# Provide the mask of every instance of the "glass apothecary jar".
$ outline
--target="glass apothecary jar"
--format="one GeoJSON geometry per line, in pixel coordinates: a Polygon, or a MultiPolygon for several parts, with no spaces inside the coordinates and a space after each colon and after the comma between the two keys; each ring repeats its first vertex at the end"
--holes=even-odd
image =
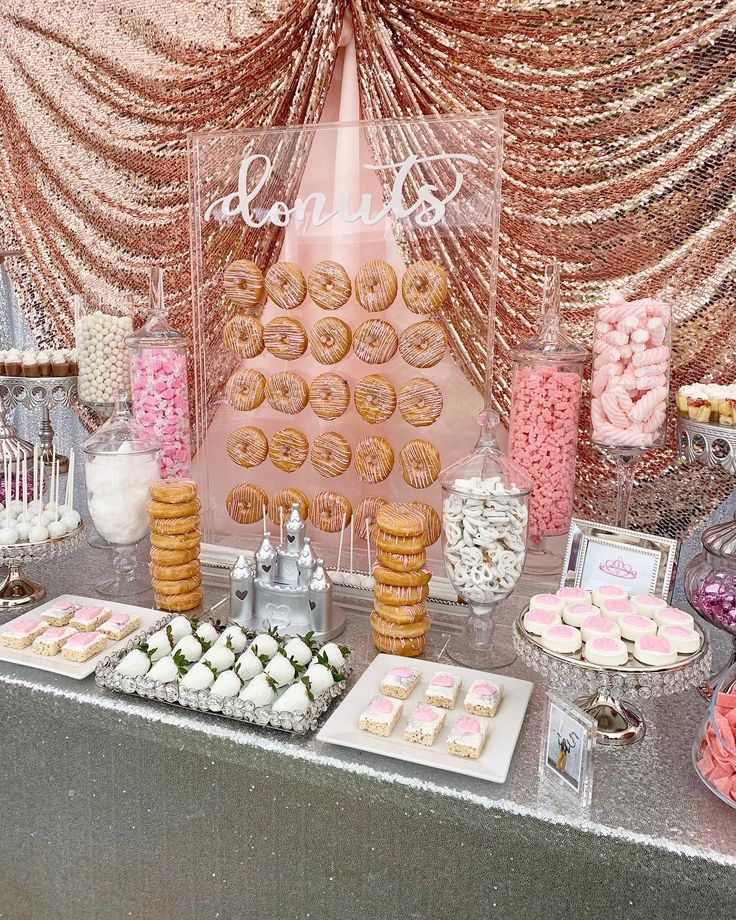
{"type": "Polygon", "coordinates": [[[474,451],[442,472],[443,515],[442,520],[443,554],[448,577],[459,598],[467,603],[469,611],[463,636],[450,641],[446,651],[453,660],[466,666],[480,668],[501,667],[512,662],[516,654],[511,649],[496,650],[493,640],[493,615],[497,605],[514,591],[523,570],[526,552],[529,498],[533,484],[525,472],[500,452],[494,432],[499,420],[497,413],[487,409],[479,414],[480,435],[474,451]]]}
{"type": "Polygon", "coordinates": [[[162,443],[160,469],[162,477],[176,476],[183,477],[189,474],[191,451],[187,367],[187,338],[169,325],[164,303],[163,282],[163,270],[155,265],[151,270],[149,292],[150,314],[145,326],[126,338],[129,354],[133,417],[135,421],[162,443]]]}
{"type": "Polygon", "coordinates": [[[97,532],[112,546],[114,553],[114,576],[102,578],[96,587],[101,593],[111,596],[136,594],[151,588],[150,578],[137,575],[136,545],[147,536],[149,529],[147,506],[150,485],[160,479],[159,465],[161,444],[132,418],[129,393],[123,390],[117,396],[112,415],[83,445],[88,509],[97,532]]]}
{"type": "Polygon", "coordinates": [[[708,711],[702,723],[693,748],[693,760],[697,774],[711,792],[732,808],[736,809],[736,727],[736,664],[733,664],[722,676],[710,702],[708,711]]]}
{"type": "Polygon", "coordinates": [[[560,265],[552,264],[545,268],[543,295],[536,336],[518,345],[512,352],[512,396],[509,432],[509,457],[532,479],[534,486],[530,503],[527,570],[539,572],[558,571],[561,564],[561,557],[550,554],[544,559],[547,537],[567,533],[573,509],[576,461],[583,372],[588,351],[565,335],[560,322],[560,265]]]}
{"type": "Polygon", "coordinates": [[[130,302],[104,303],[100,297],[76,294],[73,299],[78,371],[78,401],[107,414],[113,408],[116,391],[129,389],[128,359],[125,341],[133,330],[132,307],[130,302]]]}

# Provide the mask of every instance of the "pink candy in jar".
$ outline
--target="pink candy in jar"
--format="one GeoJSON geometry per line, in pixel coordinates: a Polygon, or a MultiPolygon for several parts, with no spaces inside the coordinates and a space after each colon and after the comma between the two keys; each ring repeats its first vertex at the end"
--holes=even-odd
{"type": "Polygon", "coordinates": [[[646,448],[661,444],[665,433],[671,353],[670,347],[672,310],[668,304],[650,298],[626,303],[621,294],[611,295],[609,302],[597,310],[593,346],[593,365],[591,381],[591,412],[593,441],[601,445],[646,448]]]}

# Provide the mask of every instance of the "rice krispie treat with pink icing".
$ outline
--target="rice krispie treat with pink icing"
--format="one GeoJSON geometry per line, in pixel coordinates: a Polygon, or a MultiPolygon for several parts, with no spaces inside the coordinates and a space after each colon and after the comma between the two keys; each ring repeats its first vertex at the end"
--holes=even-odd
{"type": "Polygon", "coordinates": [[[102,651],[108,645],[108,639],[100,633],[93,631],[88,632],[78,632],[69,638],[61,650],[62,657],[75,662],[82,662],[102,651]]]}
{"type": "Polygon", "coordinates": [[[446,672],[438,672],[432,678],[425,692],[425,700],[428,704],[447,709],[453,709],[457,700],[462,683],[461,679],[454,676],[446,672]]]}
{"type": "Polygon", "coordinates": [[[403,665],[391,669],[384,677],[380,685],[380,691],[386,696],[402,700],[406,700],[419,682],[421,677],[421,673],[419,669],[415,667],[407,665],[403,665]]]}
{"type": "Polygon", "coordinates": [[[484,678],[473,681],[467,692],[463,704],[464,711],[471,715],[490,717],[495,716],[503,697],[503,687],[484,678]]]}
{"type": "Polygon", "coordinates": [[[79,609],[79,605],[76,605],[68,601],[59,601],[46,610],[40,613],[40,617],[53,626],[64,626],[68,624],[75,612],[79,609]]]}
{"type": "Polygon", "coordinates": [[[77,610],[69,621],[69,625],[80,631],[94,631],[104,622],[110,618],[111,614],[111,609],[100,606],[86,606],[77,610]]]}
{"type": "Polygon", "coordinates": [[[399,700],[378,696],[373,698],[367,707],[361,714],[359,718],[359,726],[361,730],[380,736],[387,737],[391,734],[403,712],[403,703],[399,700]]]}
{"type": "Polygon", "coordinates": [[[421,744],[425,746],[431,746],[435,741],[441,731],[446,719],[446,710],[424,703],[419,703],[413,710],[410,715],[404,731],[404,740],[421,744]]]}
{"type": "Polygon", "coordinates": [[[109,619],[100,625],[98,631],[112,640],[117,641],[125,637],[135,630],[140,624],[140,618],[132,614],[120,613],[113,613],[109,619]]]}
{"type": "Polygon", "coordinates": [[[48,623],[40,619],[28,618],[30,619],[18,619],[10,623],[2,635],[2,642],[3,646],[11,648],[20,649],[27,648],[40,635],[48,628],[48,623]]]}
{"type": "Polygon", "coordinates": [[[72,627],[52,627],[47,628],[43,633],[34,640],[32,647],[32,651],[39,655],[48,656],[56,656],[69,638],[74,635],[76,631],[72,627]]]}
{"type": "Polygon", "coordinates": [[[465,715],[461,717],[452,728],[447,741],[447,748],[450,753],[456,756],[465,757],[476,760],[480,757],[487,737],[488,729],[487,724],[472,716],[465,715]]]}

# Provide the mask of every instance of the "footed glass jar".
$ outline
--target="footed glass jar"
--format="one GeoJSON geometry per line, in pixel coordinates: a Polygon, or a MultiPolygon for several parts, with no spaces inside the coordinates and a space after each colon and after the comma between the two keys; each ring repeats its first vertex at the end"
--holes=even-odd
{"type": "Polygon", "coordinates": [[[134,595],[151,588],[150,578],[138,576],[136,546],[149,532],[148,502],[150,485],[160,479],[159,464],[161,444],[132,419],[128,391],[118,393],[112,416],[83,445],[85,460],[85,475],[89,512],[96,530],[114,549],[114,575],[103,576],[96,586],[100,593],[110,596],[134,595]]]}
{"type": "Polygon", "coordinates": [[[118,390],[127,390],[129,385],[129,374],[125,342],[133,327],[130,303],[122,303],[116,308],[112,305],[103,303],[99,297],[87,297],[79,293],[74,296],[75,333],[78,356],[78,401],[94,408],[106,415],[111,410],[118,390]]]}
{"type": "Polygon", "coordinates": [[[161,443],[160,470],[162,477],[177,476],[188,476],[191,456],[187,367],[187,338],[168,325],[163,294],[163,270],[155,265],[151,270],[149,291],[150,317],[141,329],[126,338],[129,353],[133,416],[136,422],[161,443]]]}
{"type": "Polygon", "coordinates": [[[736,809],[736,717],[736,663],[723,673],[717,685],[693,748],[693,760],[697,773],[709,790],[732,808],[736,809]]]}
{"type": "Polygon", "coordinates": [[[522,573],[526,552],[529,496],[532,490],[532,482],[521,468],[500,453],[494,432],[499,420],[497,413],[487,409],[479,414],[480,437],[473,451],[443,472],[441,479],[443,498],[443,553],[448,577],[460,599],[467,603],[469,610],[463,637],[449,641],[446,653],[456,662],[473,668],[497,668],[510,664],[516,656],[512,649],[497,650],[493,641],[493,615],[498,603],[513,592],[522,573]]]}

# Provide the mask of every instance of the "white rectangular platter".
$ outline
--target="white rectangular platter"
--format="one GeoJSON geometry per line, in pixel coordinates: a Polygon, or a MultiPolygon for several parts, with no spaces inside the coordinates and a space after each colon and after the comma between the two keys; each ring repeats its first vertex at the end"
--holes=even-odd
{"type": "Polygon", "coordinates": [[[317,740],[499,783],[506,781],[533,687],[533,683],[507,676],[440,663],[379,653],[319,732],[317,740]],[[503,698],[495,717],[487,720],[489,731],[485,747],[477,761],[448,754],[446,742],[452,726],[465,714],[462,705],[468,687],[475,679],[487,679],[503,687],[503,698]],[[403,736],[409,712],[420,702],[433,675],[440,670],[461,678],[462,686],[454,710],[448,711],[445,726],[432,747],[404,741],[403,736]],[[385,674],[395,666],[415,665],[421,672],[420,682],[405,702],[402,716],[390,737],[381,737],[360,730],[358,726],[360,715],[374,696],[380,695],[380,683],[385,674]]]}
{"type": "Polygon", "coordinates": [[[0,637],[6,631],[11,623],[19,619],[37,619],[43,611],[61,601],[68,601],[76,604],[108,607],[114,613],[134,614],[141,619],[140,627],[121,640],[114,641],[110,640],[105,649],[83,662],[75,662],[64,659],[60,653],[54,656],[44,656],[34,653],[30,646],[24,649],[9,648],[0,644],[0,660],[23,665],[59,674],[76,679],[86,678],[95,671],[96,664],[111,652],[124,647],[130,639],[137,635],[140,631],[158,621],[164,614],[160,611],[87,597],[65,594],[47,601],[0,626],[0,637]]]}

